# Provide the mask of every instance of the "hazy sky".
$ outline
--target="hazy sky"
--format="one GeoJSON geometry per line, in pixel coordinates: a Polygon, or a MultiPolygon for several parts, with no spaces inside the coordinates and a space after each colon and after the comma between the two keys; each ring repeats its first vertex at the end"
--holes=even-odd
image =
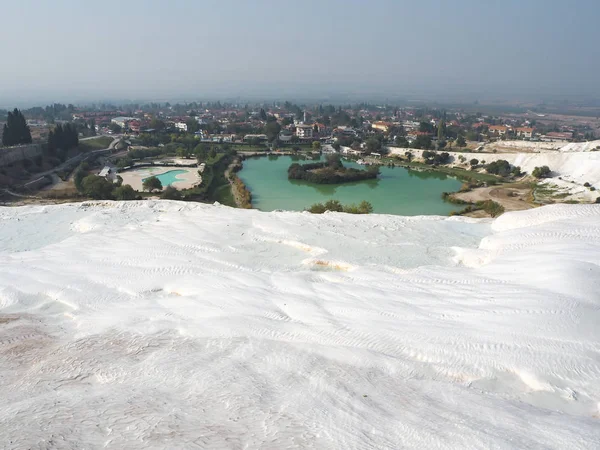
{"type": "Polygon", "coordinates": [[[64,102],[105,98],[138,98],[153,99],[185,95],[200,97],[265,96],[283,97],[344,92],[408,96],[426,94],[520,95],[579,94],[600,97],[600,41],[599,34],[600,0],[573,0],[569,2],[550,0],[304,0],[300,1],[272,0],[105,0],[99,3],[85,0],[21,0],[2,3],[0,34],[0,106],[16,101],[53,100],[64,102]]]}

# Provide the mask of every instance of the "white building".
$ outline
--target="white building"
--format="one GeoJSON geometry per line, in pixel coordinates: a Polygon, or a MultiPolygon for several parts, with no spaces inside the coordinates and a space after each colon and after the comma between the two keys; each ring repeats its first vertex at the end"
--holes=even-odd
{"type": "Polygon", "coordinates": [[[266,135],[264,134],[248,134],[244,136],[243,140],[244,142],[248,142],[254,139],[257,139],[261,141],[267,141],[268,139],[266,135]]]}
{"type": "Polygon", "coordinates": [[[131,117],[116,117],[112,119],[111,118],[111,122],[116,124],[122,128],[125,128],[128,122],[131,121],[135,120],[135,118],[131,117]]]}
{"type": "Polygon", "coordinates": [[[293,135],[285,133],[280,133],[278,137],[279,141],[284,142],[291,142],[292,138],[293,135]]]}
{"type": "Polygon", "coordinates": [[[183,131],[187,132],[188,131],[188,127],[186,123],[184,122],[176,122],[175,125],[176,128],[183,131]]]}
{"type": "Polygon", "coordinates": [[[313,137],[313,125],[300,124],[296,126],[296,135],[301,139],[309,139],[313,137]]]}
{"type": "Polygon", "coordinates": [[[356,136],[358,132],[351,127],[347,126],[340,126],[336,128],[333,131],[334,134],[340,134],[346,136],[356,136]]]}

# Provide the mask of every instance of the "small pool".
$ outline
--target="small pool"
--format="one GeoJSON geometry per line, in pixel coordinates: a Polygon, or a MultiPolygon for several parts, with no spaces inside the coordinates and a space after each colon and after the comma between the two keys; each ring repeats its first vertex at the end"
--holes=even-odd
{"type": "Polygon", "coordinates": [[[162,186],[165,187],[179,181],[186,181],[181,178],[177,178],[177,176],[184,173],[188,173],[188,170],[171,170],[160,174],[154,174],[148,177],[142,179],[142,182],[153,176],[157,177],[161,182],[162,186]]]}

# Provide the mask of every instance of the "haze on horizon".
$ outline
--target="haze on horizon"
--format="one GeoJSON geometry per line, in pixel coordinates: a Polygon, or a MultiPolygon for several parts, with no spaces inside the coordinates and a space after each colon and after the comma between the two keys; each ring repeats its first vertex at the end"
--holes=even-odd
{"type": "Polygon", "coordinates": [[[344,94],[388,96],[444,96],[448,98],[511,97],[539,99],[548,96],[600,97],[600,50],[597,38],[597,19],[600,15],[600,3],[596,0],[576,0],[572,2],[507,0],[503,1],[459,0],[454,2],[387,0],[367,2],[355,0],[307,0],[300,2],[257,0],[253,2],[132,0],[124,2],[109,0],[99,3],[64,0],[45,2],[25,0],[3,4],[0,37],[4,62],[0,77],[0,106],[38,102],[81,102],[107,98],[156,99],[168,97],[295,98],[344,94]]]}

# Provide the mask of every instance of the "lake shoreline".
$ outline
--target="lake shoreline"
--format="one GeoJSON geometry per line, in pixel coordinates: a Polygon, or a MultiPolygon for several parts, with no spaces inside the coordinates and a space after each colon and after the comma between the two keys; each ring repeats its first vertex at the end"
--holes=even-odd
{"type": "MultiPolygon", "coordinates": [[[[385,164],[378,164],[382,175],[375,179],[333,184],[318,184],[300,180],[287,180],[287,170],[290,164],[302,160],[304,155],[285,155],[278,153],[262,153],[250,156],[244,155],[242,167],[238,174],[252,195],[252,207],[264,211],[282,210],[293,211],[304,211],[312,205],[334,199],[346,204],[358,203],[364,200],[374,204],[374,213],[410,216],[425,215],[437,215],[448,216],[457,209],[454,205],[442,199],[442,192],[458,192],[462,184],[458,178],[441,171],[425,170],[396,164],[392,167],[385,164]],[[270,157],[265,161],[264,156],[270,157]]],[[[362,168],[351,160],[345,160],[354,168],[362,168]]],[[[321,154],[314,162],[322,160],[321,154]]]]}

